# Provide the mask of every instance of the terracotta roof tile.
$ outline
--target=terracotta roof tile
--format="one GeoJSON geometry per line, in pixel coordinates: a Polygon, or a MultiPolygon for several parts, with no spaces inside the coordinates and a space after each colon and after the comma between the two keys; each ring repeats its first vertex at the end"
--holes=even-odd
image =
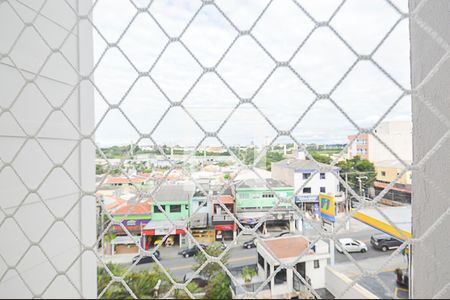
{"type": "Polygon", "coordinates": [[[287,237],[280,237],[262,241],[261,243],[263,247],[267,249],[274,257],[279,259],[297,257],[303,253],[308,248],[309,242],[304,237],[300,236],[291,236],[287,237]]]}

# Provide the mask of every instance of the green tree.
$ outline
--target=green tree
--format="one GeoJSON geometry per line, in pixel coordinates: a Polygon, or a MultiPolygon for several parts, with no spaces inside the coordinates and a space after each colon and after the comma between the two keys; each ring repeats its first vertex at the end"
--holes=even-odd
{"type": "Polygon", "coordinates": [[[251,268],[247,266],[245,266],[242,270],[242,277],[246,283],[250,283],[252,280],[255,275],[256,277],[256,270],[255,268],[251,268]]]}
{"type": "Polygon", "coordinates": [[[99,164],[96,164],[96,175],[100,175],[105,173],[106,171],[104,166],[99,164]]]}
{"type": "Polygon", "coordinates": [[[209,280],[205,297],[207,299],[232,299],[232,294],[230,288],[231,281],[227,274],[223,272],[218,272],[209,280]]]}
{"type": "MultiPolygon", "coordinates": [[[[112,279],[107,270],[103,267],[97,267],[97,291],[98,291],[97,295],[100,295],[103,291],[108,285],[112,279]]],[[[107,299],[114,298],[116,294],[122,292],[121,285],[113,284],[103,294],[102,298],[107,299]]],[[[126,272],[126,268],[116,264],[108,263],[107,267],[111,272],[115,276],[122,276],[126,272]]]]}
{"type": "MultiPolygon", "coordinates": [[[[202,289],[194,282],[190,282],[187,286],[187,288],[190,292],[192,294],[198,293],[202,291],[202,289]]],[[[175,293],[175,298],[178,299],[190,299],[190,296],[183,290],[176,290],[175,293]]]]}
{"type": "MultiPolygon", "coordinates": [[[[131,272],[124,277],[124,281],[137,297],[141,299],[149,299],[153,298],[155,291],[155,287],[160,279],[161,283],[159,287],[159,296],[163,295],[168,292],[171,286],[171,283],[166,275],[159,267],[155,266],[152,270],[145,270],[138,272],[131,272]]],[[[103,299],[130,299],[132,297],[126,288],[119,282],[115,282],[109,286],[102,296],[103,299]]],[[[97,269],[97,282],[98,296],[106,288],[112,279],[106,269],[102,267],[97,269]]],[[[123,276],[127,270],[126,268],[118,265],[110,263],[106,265],[114,276],[123,276]]]]}
{"type": "MultiPolygon", "coordinates": [[[[205,276],[205,277],[209,278],[215,274],[223,271],[222,267],[217,263],[213,262],[206,265],[200,272],[200,274],[205,276]]],[[[223,245],[220,243],[214,243],[206,248],[205,252],[211,256],[218,257],[223,251],[223,245]]],[[[199,251],[194,257],[195,263],[193,266],[194,271],[200,268],[204,263],[207,259],[203,252],[199,251]]],[[[221,262],[226,266],[228,263],[230,257],[230,253],[228,252],[221,258],[221,262]]]]}
{"type": "Polygon", "coordinates": [[[319,153],[315,152],[312,152],[311,154],[314,159],[315,160],[320,163],[329,164],[333,161],[332,160],[329,156],[323,155],[319,153]]]}
{"type": "Polygon", "coordinates": [[[341,168],[340,175],[341,173],[341,177],[345,179],[345,175],[347,172],[348,183],[355,191],[359,191],[359,184],[358,177],[361,177],[365,176],[367,178],[361,178],[361,185],[364,191],[372,187],[376,178],[376,174],[374,164],[366,159],[362,159],[360,156],[356,156],[351,159],[341,161],[336,165],[341,168]]]}

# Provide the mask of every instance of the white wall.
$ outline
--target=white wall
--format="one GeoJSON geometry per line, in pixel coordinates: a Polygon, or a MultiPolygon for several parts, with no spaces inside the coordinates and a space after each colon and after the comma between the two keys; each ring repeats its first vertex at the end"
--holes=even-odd
{"type": "Polygon", "coordinates": [[[329,266],[325,270],[325,275],[326,287],[336,298],[341,299],[378,299],[375,295],[368,291],[358,284],[355,284],[346,291],[348,287],[352,282],[352,280],[346,276],[341,273],[336,271],[329,266]]]}
{"type": "MultiPolygon", "coordinates": [[[[412,123],[409,121],[393,121],[381,123],[375,130],[375,133],[392,151],[396,153],[399,158],[406,161],[412,161],[412,123]]],[[[395,156],[377,139],[373,135],[369,135],[368,150],[368,157],[371,162],[377,162],[385,160],[397,160],[395,156]]]]}
{"type": "MultiPolygon", "coordinates": [[[[305,187],[311,187],[311,195],[319,195],[320,191],[320,187],[326,187],[326,193],[330,193],[334,196],[338,191],[339,181],[336,176],[335,176],[330,172],[325,173],[325,174],[325,179],[320,179],[320,173],[315,174],[305,187]]],[[[303,173],[295,172],[294,179],[294,186],[296,191],[303,185],[306,180],[307,179],[303,179],[303,173]]],[[[297,195],[303,195],[302,189],[297,195]]],[[[308,194],[303,194],[306,195],[308,194]]]]}
{"type": "MultiPolygon", "coordinates": [[[[92,64],[92,44],[89,26],[81,26],[69,34],[68,30],[77,22],[76,15],[66,3],[76,8],[79,1],[47,1],[40,14],[33,23],[34,27],[26,27],[8,57],[0,58],[0,238],[0,298],[58,297],[77,298],[83,297],[96,298],[96,263],[93,252],[83,252],[84,245],[91,246],[95,243],[95,197],[83,195],[79,187],[85,191],[95,191],[95,152],[91,144],[86,142],[80,143],[80,132],[87,133],[93,128],[93,93],[87,88],[74,88],[78,81],[78,73],[92,64]],[[43,39],[56,50],[67,35],[68,37],[60,52],[52,53],[43,39]],[[27,83],[18,70],[31,82],[27,83]],[[61,111],[51,108],[61,106],[61,111]],[[40,72],[35,81],[31,80],[40,72]]],[[[7,53],[23,26],[20,17],[29,23],[33,20],[42,1],[27,1],[28,8],[17,1],[0,1],[0,53],[7,53]]],[[[89,5],[90,1],[81,1],[80,6],[89,5]]]]}
{"type": "MultiPolygon", "coordinates": [[[[433,155],[419,168],[413,170],[412,213],[412,231],[414,238],[419,239],[413,244],[412,298],[450,298],[450,241],[449,237],[450,219],[450,203],[449,199],[450,191],[449,177],[450,171],[450,141],[448,138],[433,155]]],[[[411,0],[410,5],[413,10],[420,1],[425,4],[419,14],[433,35],[439,35],[447,50],[443,49],[422,29],[415,22],[411,22],[411,35],[412,85],[416,89],[423,79],[429,77],[428,82],[414,94],[412,100],[414,148],[414,162],[418,164],[450,129],[450,97],[450,61],[448,57],[433,76],[428,77],[429,73],[440,60],[446,52],[450,51],[450,4],[448,0],[438,0],[425,2],[417,0],[411,0]],[[434,110],[447,120],[442,122],[419,97],[424,99],[432,105],[434,110]]]]}
{"type": "Polygon", "coordinates": [[[311,284],[314,289],[325,288],[325,272],[327,264],[327,259],[320,259],[319,262],[319,268],[315,269],[314,266],[314,261],[307,261],[306,264],[306,276],[308,276],[311,280],[311,284]]]}

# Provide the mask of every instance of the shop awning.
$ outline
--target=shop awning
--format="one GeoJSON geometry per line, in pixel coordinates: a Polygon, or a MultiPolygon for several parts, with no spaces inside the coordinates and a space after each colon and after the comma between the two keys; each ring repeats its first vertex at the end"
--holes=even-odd
{"type": "Polygon", "coordinates": [[[162,220],[160,221],[155,221],[151,220],[143,229],[143,235],[147,235],[145,236],[152,235],[156,235],[179,234],[185,234],[186,232],[185,222],[183,221],[173,221],[171,222],[162,220]]]}

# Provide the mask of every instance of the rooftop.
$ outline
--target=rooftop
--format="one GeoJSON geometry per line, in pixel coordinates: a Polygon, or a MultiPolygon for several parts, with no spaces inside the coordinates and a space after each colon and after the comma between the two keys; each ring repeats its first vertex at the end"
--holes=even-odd
{"type": "Polygon", "coordinates": [[[219,199],[215,199],[214,202],[216,204],[222,203],[223,204],[234,204],[234,202],[235,202],[233,197],[229,195],[222,195],[217,198],[219,199]]]}
{"type": "MultiPolygon", "coordinates": [[[[395,160],[382,160],[384,161],[379,161],[374,163],[375,167],[384,167],[393,168],[404,169],[405,167],[404,165],[399,162],[401,161],[395,160]]],[[[413,162],[406,160],[404,162],[409,165],[410,164],[413,162]]]]}
{"type": "Polygon", "coordinates": [[[138,215],[149,214],[150,212],[150,203],[148,200],[147,202],[127,205],[121,207],[114,212],[114,215],[138,215]]]}
{"type": "Polygon", "coordinates": [[[270,188],[285,187],[290,187],[290,186],[279,180],[271,178],[266,178],[264,181],[260,179],[251,179],[241,180],[236,182],[236,188],[265,188],[272,187],[270,188]]]}
{"type": "MultiPolygon", "coordinates": [[[[273,163],[271,164],[273,165],[282,167],[296,170],[300,169],[313,170],[319,170],[319,166],[325,168],[330,168],[331,166],[326,164],[320,163],[310,160],[305,160],[294,158],[288,158],[290,159],[285,159],[281,161],[273,163]]],[[[335,166],[331,168],[334,170],[339,170],[339,168],[335,166]]]]}
{"type": "Polygon", "coordinates": [[[274,258],[281,259],[296,257],[300,256],[308,248],[309,244],[308,240],[301,236],[288,236],[286,237],[280,237],[269,239],[261,241],[261,245],[269,251],[274,258]]]}
{"type": "Polygon", "coordinates": [[[129,176],[129,178],[122,176],[115,177],[109,176],[111,177],[108,177],[105,183],[106,184],[124,184],[133,183],[137,184],[146,182],[148,179],[148,177],[136,176],[129,176]]]}
{"type": "Polygon", "coordinates": [[[194,195],[194,191],[195,187],[191,185],[185,184],[165,184],[160,186],[159,190],[155,193],[154,198],[157,202],[164,201],[176,201],[185,200],[190,201],[193,195],[194,195]]]}

